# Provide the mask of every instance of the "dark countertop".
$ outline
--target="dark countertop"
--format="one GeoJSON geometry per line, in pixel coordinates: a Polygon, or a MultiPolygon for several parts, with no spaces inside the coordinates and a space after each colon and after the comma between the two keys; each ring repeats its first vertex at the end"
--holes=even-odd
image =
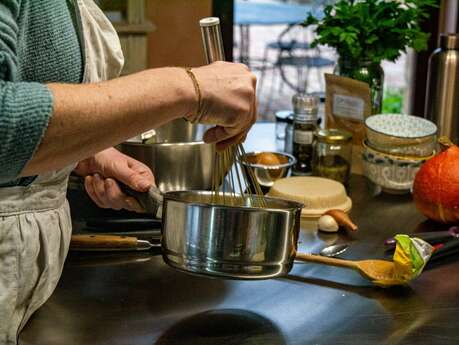
{"type": "MultiPolygon", "coordinates": [[[[195,276],[176,271],[164,264],[158,251],[148,253],[70,254],[60,282],[53,296],[33,317],[20,336],[20,344],[61,345],[147,345],[182,344],[211,345],[252,344],[256,345],[331,344],[407,344],[459,344],[459,261],[453,258],[427,270],[408,287],[387,289],[374,287],[355,272],[344,269],[297,262],[288,277],[261,281],[234,281],[195,276]]],[[[338,235],[318,233],[305,223],[302,228],[299,247],[305,252],[316,252],[324,246],[337,241],[354,241],[343,257],[357,259],[382,257],[384,253],[382,243],[385,238],[396,233],[433,230],[442,227],[427,221],[415,208],[410,195],[383,195],[373,196],[365,177],[353,175],[350,186],[350,192],[354,205],[351,216],[360,227],[359,232],[351,237],[342,232],[338,235]]]]}

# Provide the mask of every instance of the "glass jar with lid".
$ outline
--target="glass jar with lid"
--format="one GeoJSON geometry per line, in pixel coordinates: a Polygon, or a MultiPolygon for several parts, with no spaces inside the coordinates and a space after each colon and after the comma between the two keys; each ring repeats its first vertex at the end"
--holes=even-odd
{"type": "Polygon", "coordinates": [[[313,167],[313,175],[329,178],[345,184],[348,182],[351,170],[352,152],[352,134],[347,131],[339,129],[318,129],[314,134],[313,167]]]}

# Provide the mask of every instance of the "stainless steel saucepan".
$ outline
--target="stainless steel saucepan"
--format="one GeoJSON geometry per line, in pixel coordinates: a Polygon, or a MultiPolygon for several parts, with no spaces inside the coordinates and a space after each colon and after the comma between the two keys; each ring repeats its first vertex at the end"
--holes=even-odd
{"type": "Polygon", "coordinates": [[[271,198],[265,198],[267,208],[252,207],[252,198],[244,196],[244,206],[228,206],[211,203],[211,192],[184,191],[184,192],[169,192],[164,195],[162,234],[162,243],[163,257],[166,263],[175,268],[189,272],[238,279],[265,279],[287,274],[292,267],[296,251],[302,204],[271,198]]]}
{"type": "Polygon", "coordinates": [[[262,279],[271,278],[287,274],[292,267],[296,252],[300,225],[300,215],[303,204],[279,199],[264,197],[265,208],[257,207],[259,197],[237,197],[239,206],[228,206],[228,201],[235,195],[225,194],[226,204],[216,202],[212,198],[212,192],[204,191],[175,191],[162,194],[154,187],[147,193],[140,193],[123,186],[124,191],[136,197],[143,206],[156,217],[162,216],[162,238],[161,243],[163,259],[168,264],[177,269],[191,273],[238,279],[262,279]]]}

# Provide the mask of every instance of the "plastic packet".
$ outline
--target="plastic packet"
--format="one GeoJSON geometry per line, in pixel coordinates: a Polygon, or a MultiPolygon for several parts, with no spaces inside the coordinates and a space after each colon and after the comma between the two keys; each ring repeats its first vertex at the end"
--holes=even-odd
{"type": "Polygon", "coordinates": [[[434,249],[430,244],[423,240],[415,237],[412,238],[407,235],[400,234],[395,236],[395,240],[397,241],[396,248],[394,253],[393,260],[395,267],[395,276],[399,279],[407,282],[414,279],[419,276],[430,258],[434,249]]]}

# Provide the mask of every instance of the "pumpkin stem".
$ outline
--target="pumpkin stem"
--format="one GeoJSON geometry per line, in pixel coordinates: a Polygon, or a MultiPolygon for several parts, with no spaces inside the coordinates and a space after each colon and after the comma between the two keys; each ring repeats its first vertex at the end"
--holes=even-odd
{"type": "Polygon", "coordinates": [[[440,146],[441,151],[444,151],[453,146],[454,146],[454,144],[450,139],[450,138],[446,136],[442,136],[438,138],[438,142],[440,146]]]}

